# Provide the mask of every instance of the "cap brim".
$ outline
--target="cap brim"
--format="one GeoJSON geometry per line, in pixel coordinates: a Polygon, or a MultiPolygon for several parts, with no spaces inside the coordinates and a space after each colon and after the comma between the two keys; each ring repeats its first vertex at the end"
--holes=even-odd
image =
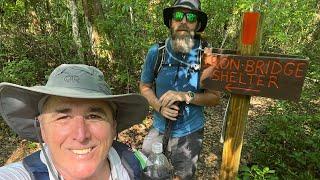
{"type": "Polygon", "coordinates": [[[0,83],[0,113],[8,125],[21,137],[33,141],[37,141],[34,125],[34,118],[39,115],[38,103],[41,98],[47,95],[51,95],[74,98],[89,99],[99,99],[114,102],[117,106],[117,131],[120,132],[130,127],[135,124],[141,123],[148,113],[149,107],[147,100],[142,96],[138,94],[107,95],[106,94],[82,89],[81,90],[62,88],[49,88],[42,86],[26,87],[10,83],[0,83]]]}
{"type": "Polygon", "coordinates": [[[169,7],[164,9],[163,12],[163,17],[164,23],[169,29],[170,27],[170,21],[172,17],[172,12],[173,14],[174,9],[179,8],[184,8],[189,9],[189,10],[194,12],[197,13],[198,17],[198,19],[201,23],[201,26],[197,32],[203,32],[205,30],[207,23],[208,18],[206,13],[203,12],[198,10],[190,9],[189,7],[181,6],[175,6],[173,7],[169,7]]]}

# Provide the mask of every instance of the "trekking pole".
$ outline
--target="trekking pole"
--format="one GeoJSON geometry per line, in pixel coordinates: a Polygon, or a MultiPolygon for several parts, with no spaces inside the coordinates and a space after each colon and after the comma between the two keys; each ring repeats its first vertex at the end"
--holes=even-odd
{"type": "Polygon", "coordinates": [[[169,137],[170,139],[172,129],[173,121],[169,119],[166,119],[166,126],[163,138],[163,146],[164,154],[169,160],[170,158],[170,154],[167,147],[168,147],[169,137]]]}
{"type": "MultiPolygon", "coordinates": [[[[163,142],[163,148],[165,156],[169,159],[171,154],[168,150],[168,143],[171,136],[172,127],[174,122],[175,121],[173,121],[169,119],[165,119],[166,121],[166,125],[164,135],[162,140],[163,142]]],[[[178,118],[183,114],[181,114],[182,110],[181,106],[179,105],[181,105],[179,101],[178,101],[174,103],[174,105],[179,106],[179,111],[177,119],[178,118]]]]}

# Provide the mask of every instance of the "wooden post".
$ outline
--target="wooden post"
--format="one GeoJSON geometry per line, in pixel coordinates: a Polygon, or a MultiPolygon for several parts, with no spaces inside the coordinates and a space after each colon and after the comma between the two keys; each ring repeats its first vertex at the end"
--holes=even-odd
{"type": "MultiPolygon", "coordinates": [[[[231,97],[227,114],[226,121],[226,129],[224,145],[223,149],[222,162],[220,173],[220,180],[235,180],[238,172],[242,147],[243,140],[243,136],[248,113],[250,102],[250,96],[244,95],[231,94],[231,97]]],[[[251,56],[252,55],[258,56],[260,51],[261,38],[262,26],[262,20],[260,12],[245,12],[242,17],[242,25],[239,44],[239,51],[241,55],[251,56]]]]}

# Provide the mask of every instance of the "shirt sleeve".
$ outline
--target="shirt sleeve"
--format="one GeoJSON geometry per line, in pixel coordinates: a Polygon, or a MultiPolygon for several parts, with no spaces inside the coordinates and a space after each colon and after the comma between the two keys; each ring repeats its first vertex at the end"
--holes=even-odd
{"type": "Polygon", "coordinates": [[[29,174],[25,168],[23,166],[21,161],[19,162],[18,162],[6,165],[7,166],[0,167],[0,180],[31,180],[31,178],[29,174]]]}
{"type": "Polygon", "coordinates": [[[143,66],[141,75],[141,79],[140,79],[142,83],[151,84],[154,80],[154,69],[156,61],[158,57],[158,45],[156,44],[152,46],[151,47],[148,52],[145,59],[143,66]]]}

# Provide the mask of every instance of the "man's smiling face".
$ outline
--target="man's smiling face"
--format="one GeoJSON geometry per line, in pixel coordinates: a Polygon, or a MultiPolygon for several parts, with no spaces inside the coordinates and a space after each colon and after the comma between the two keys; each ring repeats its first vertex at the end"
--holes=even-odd
{"type": "Polygon", "coordinates": [[[102,173],[103,174],[107,171],[108,165],[106,157],[112,144],[113,140],[116,135],[116,123],[113,116],[113,110],[107,102],[100,100],[89,100],[66,98],[53,96],[48,99],[43,108],[43,112],[39,117],[41,128],[41,132],[44,142],[48,145],[50,154],[55,167],[62,176],[66,179],[78,179],[94,177],[102,173]]]}

